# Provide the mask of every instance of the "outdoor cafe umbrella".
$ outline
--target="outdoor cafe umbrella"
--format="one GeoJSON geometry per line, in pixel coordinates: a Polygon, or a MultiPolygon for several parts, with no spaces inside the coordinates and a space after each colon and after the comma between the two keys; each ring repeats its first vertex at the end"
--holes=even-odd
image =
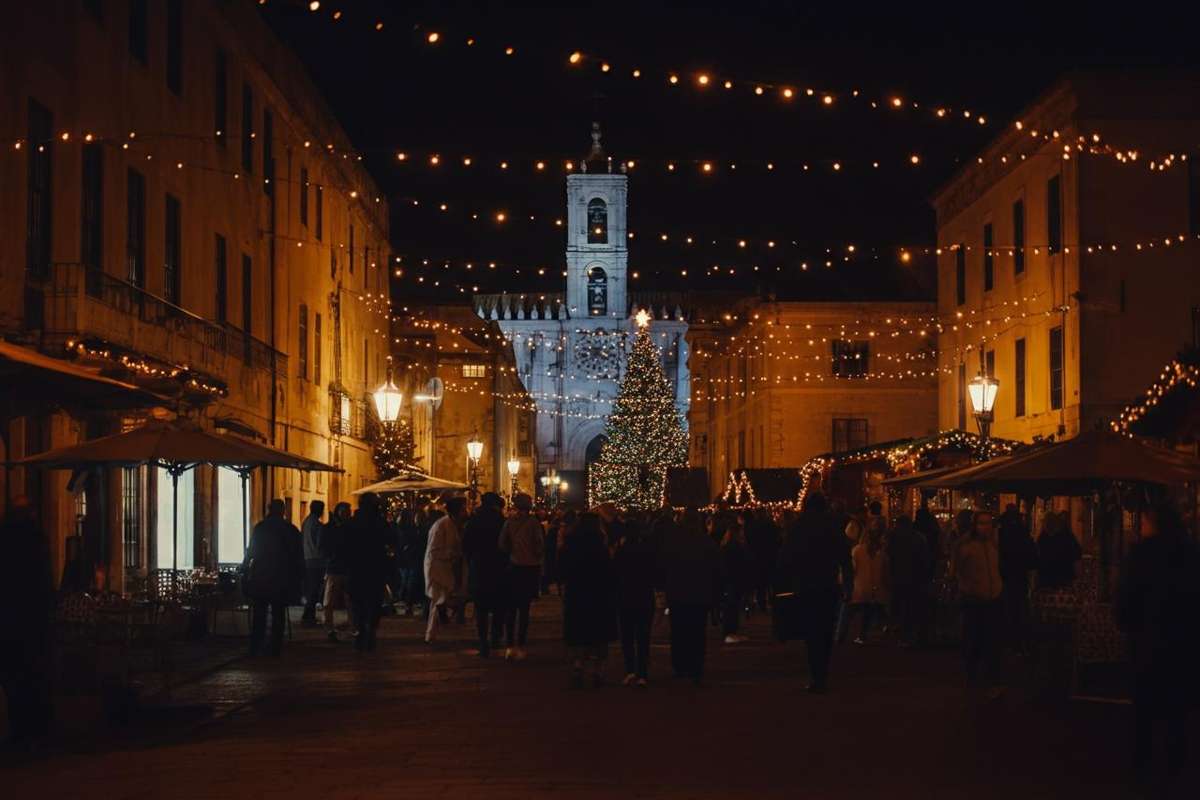
{"type": "Polygon", "coordinates": [[[428,475],[414,470],[403,472],[391,478],[366,486],[351,493],[355,495],[359,495],[369,492],[377,494],[388,494],[432,490],[459,490],[469,488],[467,484],[457,482],[428,475]]]}
{"type": "Polygon", "coordinates": [[[178,526],[178,479],[184,472],[200,464],[232,468],[242,478],[243,512],[243,545],[248,544],[247,483],[251,470],[260,466],[291,468],[307,471],[340,471],[321,462],[238,437],[205,431],[193,422],[170,422],[151,422],[132,430],[49,451],[22,459],[18,464],[53,469],[81,469],[104,466],[132,466],[149,465],[163,468],[171,475],[173,491],[173,542],[172,563],[173,573],[177,570],[178,526]]]}
{"type": "Polygon", "coordinates": [[[933,488],[976,489],[1035,495],[1086,495],[1115,483],[1133,483],[1175,485],[1200,480],[1200,460],[1150,445],[1107,430],[1091,430],[1063,442],[1035,447],[1013,456],[1003,457],[931,478],[916,485],[933,488]]]}

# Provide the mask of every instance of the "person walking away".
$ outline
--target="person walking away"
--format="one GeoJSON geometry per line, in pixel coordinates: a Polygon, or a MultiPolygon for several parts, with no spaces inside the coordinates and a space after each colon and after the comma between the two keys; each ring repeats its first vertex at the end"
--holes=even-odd
{"type": "Polygon", "coordinates": [[[1029,622],[1028,604],[1030,573],[1036,569],[1038,555],[1036,545],[1015,504],[1008,504],[1005,511],[998,519],[998,542],[1000,575],[1003,584],[1002,601],[1004,611],[1005,639],[1014,652],[1022,656],[1027,650],[1029,634],[1028,628],[1029,622]]]}
{"type": "Polygon", "coordinates": [[[655,586],[658,569],[658,553],[653,539],[641,525],[630,524],[622,541],[616,545],[613,559],[617,585],[617,602],[622,651],[626,675],[622,684],[647,688],[651,631],[655,608],[655,586]]]}
{"type": "Polygon", "coordinates": [[[505,659],[525,659],[530,614],[530,603],[538,597],[545,543],[543,526],[532,513],[532,498],[527,494],[518,492],[512,500],[517,512],[505,522],[499,537],[499,549],[508,556],[508,598],[505,628],[507,645],[505,659]]]}
{"type": "Polygon", "coordinates": [[[266,631],[268,608],[271,616],[271,633],[266,652],[273,657],[281,655],[285,618],[288,606],[299,601],[304,573],[304,557],[300,531],[284,518],[284,500],[276,498],[270,501],[267,516],[256,524],[251,534],[243,565],[246,596],[252,601],[251,656],[262,652],[266,631]]]}
{"type": "Polygon", "coordinates": [[[505,501],[493,491],[482,494],[480,507],[465,524],[462,545],[463,557],[468,566],[468,591],[474,600],[480,658],[488,658],[492,648],[499,646],[504,621],[507,610],[507,580],[508,558],[499,548],[500,534],[506,522],[503,513],[505,501]]]}
{"type": "Polygon", "coordinates": [[[346,610],[349,618],[348,623],[353,626],[353,615],[349,608],[346,589],[347,575],[347,550],[348,528],[351,518],[351,508],[349,503],[340,502],[334,506],[329,523],[324,526],[321,542],[321,548],[326,565],[323,605],[324,623],[329,641],[336,642],[338,638],[335,622],[335,610],[346,610]]]}
{"type": "Polygon", "coordinates": [[[750,565],[745,544],[744,530],[739,521],[734,521],[726,530],[720,546],[722,584],[721,611],[723,642],[727,644],[735,644],[745,641],[745,637],[738,635],[740,619],[743,609],[750,565]]]}
{"type": "Polygon", "coordinates": [[[916,531],[924,536],[928,550],[934,563],[938,561],[940,554],[940,537],[941,531],[937,520],[929,508],[927,497],[922,496],[921,504],[914,517],[913,526],[916,531]]]}
{"type": "Polygon", "coordinates": [[[881,518],[871,520],[861,541],[852,549],[853,591],[851,598],[851,613],[862,617],[859,635],[854,640],[854,644],[864,645],[875,616],[882,615],[889,600],[889,585],[888,562],[884,547],[884,524],[881,518]]]}
{"type": "Polygon", "coordinates": [[[304,587],[305,605],[301,621],[305,627],[316,627],[316,605],[323,592],[325,576],[326,560],[322,554],[321,539],[324,527],[323,520],[325,505],[323,501],[314,500],[310,507],[310,513],[304,520],[301,528],[305,566],[305,578],[304,587]]]}
{"type": "Polygon", "coordinates": [[[8,745],[17,750],[31,750],[49,733],[53,714],[51,691],[53,620],[56,602],[48,541],[37,519],[33,506],[26,496],[17,496],[11,500],[0,534],[0,545],[11,568],[0,582],[0,607],[9,610],[9,619],[0,631],[0,684],[7,698],[9,736],[8,745]]]}
{"type": "Polygon", "coordinates": [[[1116,605],[1117,623],[1129,634],[1134,678],[1134,734],[1133,765],[1135,778],[1145,786],[1152,776],[1153,736],[1156,721],[1165,721],[1167,776],[1172,791],[1186,786],[1182,776],[1188,759],[1189,717],[1200,699],[1196,677],[1200,670],[1200,645],[1195,634],[1196,619],[1200,618],[1200,555],[1176,509],[1165,501],[1142,513],[1140,528],[1141,540],[1129,551],[1120,582],[1116,605]]]}
{"type": "Polygon", "coordinates": [[[595,689],[602,685],[609,643],[616,639],[615,580],[612,565],[600,517],[591,512],[580,515],[573,531],[564,544],[560,557],[560,573],[565,586],[563,624],[563,633],[571,664],[571,687],[583,688],[585,663],[591,662],[592,684],[595,689]]]}
{"type": "Polygon", "coordinates": [[[924,601],[925,577],[929,555],[923,536],[913,529],[912,522],[907,516],[896,517],[894,528],[888,542],[888,561],[892,606],[899,631],[899,643],[902,648],[914,645],[924,601]]]}
{"type": "Polygon", "coordinates": [[[754,607],[761,612],[766,612],[768,608],[772,572],[778,559],[780,544],[780,534],[769,513],[765,511],[743,512],[742,517],[746,538],[746,543],[750,564],[750,588],[754,593],[754,607]]]}
{"type": "Polygon", "coordinates": [[[1042,531],[1037,540],[1038,562],[1035,588],[1031,596],[1032,613],[1033,659],[1030,664],[1030,673],[1035,679],[1042,664],[1046,666],[1047,680],[1043,687],[1049,700],[1064,700],[1069,696],[1072,668],[1070,649],[1074,626],[1079,610],[1079,599],[1074,583],[1079,574],[1082,550],[1067,523],[1067,515],[1052,511],[1044,514],[1042,531]]]}
{"type": "Polygon", "coordinates": [[[397,564],[399,572],[399,601],[403,604],[405,616],[412,616],[415,607],[424,595],[419,576],[425,548],[412,512],[404,508],[400,513],[397,522],[397,564]]]}
{"type": "Polygon", "coordinates": [[[857,517],[847,514],[843,525],[839,515],[834,514],[835,530],[840,530],[839,544],[840,556],[847,567],[840,577],[839,599],[835,639],[836,643],[844,643],[848,635],[854,586],[853,550],[862,536],[863,528],[862,523],[857,517]]]}
{"type": "Polygon", "coordinates": [[[430,529],[424,564],[426,595],[429,599],[428,619],[425,638],[426,643],[431,644],[435,642],[439,625],[446,606],[451,602],[459,588],[461,554],[461,528],[467,519],[466,498],[453,496],[445,501],[446,514],[435,522],[430,529]]]}
{"type": "Polygon", "coordinates": [[[1002,581],[999,571],[999,552],[994,529],[993,514],[987,510],[974,511],[970,533],[957,541],[953,559],[953,569],[957,584],[962,614],[962,637],[966,675],[969,685],[977,684],[982,670],[984,680],[991,684],[986,695],[990,701],[999,698],[1003,692],[998,682],[997,669],[997,651],[1002,633],[1003,619],[1000,601],[1002,594],[1002,581]]]}
{"type": "Polygon", "coordinates": [[[558,546],[562,528],[566,525],[565,518],[560,521],[552,521],[548,524],[543,526],[544,534],[544,551],[543,568],[541,582],[541,594],[549,595],[552,584],[560,595],[561,591],[557,581],[557,568],[558,546]]]}
{"type": "Polygon", "coordinates": [[[810,676],[807,692],[821,695],[827,691],[829,668],[835,631],[839,584],[849,573],[851,568],[843,540],[844,534],[837,530],[832,516],[828,513],[825,497],[815,490],[807,495],[803,511],[793,527],[781,553],[778,568],[781,584],[794,592],[804,631],[810,676]]]}
{"type": "Polygon", "coordinates": [[[373,493],[367,492],[359,496],[359,506],[349,526],[347,539],[345,543],[346,555],[347,583],[353,607],[353,614],[358,633],[355,637],[355,649],[363,653],[375,650],[377,631],[388,573],[387,545],[391,534],[379,497],[373,493]]]}
{"type": "Polygon", "coordinates": [[[716,599],[720,580],[720,558],[717,545],[705,531],[698,514],[690,509],[685,512],[680,524],[671,527],[664,536],[662,558],[666,599],[669,611],[672,666],[676,677],[687,677],[699,686],[703,678],[706,644],[705,621],[716,599]]]}

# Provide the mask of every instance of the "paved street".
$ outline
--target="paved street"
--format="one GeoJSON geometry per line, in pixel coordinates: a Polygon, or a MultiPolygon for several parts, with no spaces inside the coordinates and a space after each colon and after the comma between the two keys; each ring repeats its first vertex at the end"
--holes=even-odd
{"type": "Polygon", "coordinates": [[[211,713],[143,723],[125,737],[100,739],[8,770],[6,797],[204,798],[223,797],[301,798],[448,797],[839,797],[1123,797],[1128,706],[1078,702],[1056,712],[1037,708],[1016,691],[993,705],[967,703],[953,652],[903,652],[889,645],[843,646],[836,655],[833,691],[823,698],[804,694],[803,646],[769,644],[763,619],[751,624],[752,641],[731,647],[712,643],[709,684],[701,689],[669,678],[665,641],[656,645],[650,690],[620,688],[616,649],[608,667],[612,683],[599,690],[569,690],[557,640],[559,605],[554,597],[537,607],[531,658],[525,663],[483,662],[469,651],[468,627],[450,627],[446,643],[433,650],[418,642],[419,622],[401,618],[385,619],[380,653],[358,656],[348,644],[329,644],[302,628],[281,661],[244,660],[173,692],[174,706],[211,705],[211,713]]]}

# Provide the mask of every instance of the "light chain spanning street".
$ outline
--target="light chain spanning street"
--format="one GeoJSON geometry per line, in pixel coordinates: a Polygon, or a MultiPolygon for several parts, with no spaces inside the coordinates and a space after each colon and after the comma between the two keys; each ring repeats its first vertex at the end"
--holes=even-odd
{"type": "Polygon", "coordinates": [[[704,686],[671,677],[665,619],[655,629],[649,689],[623,687],[619,644],[611,647],[605,687],[570,690],[561,637],[561,605],[553,595],[536,602],[527,661],[505,662],[501,651],[485,661],[474,650],[473,623],[445,625],[443,640],[431,648],[419,639],[424,626],[416,618],[385,617],[377,653],[356,653],[348,642],[329,643],[323,630],[296,626],[281,659],[245,658],[175,689],[123,731],[83,738],[4,770],[7,797],[216,798],[536,797],[609,798],[697,797],[1128,798],[1130,706],[1104,702],[1037,703],[1021,686],[1022,668],[1009,669],[1012,689],[994,703],[967,694],[955,649],[903,650],[887,639],[836,647],[829,695],[808,695],[803,644],[775,644],[763,614],[750,618],[747,642],[726,646],[711,627],[704,686]]]}

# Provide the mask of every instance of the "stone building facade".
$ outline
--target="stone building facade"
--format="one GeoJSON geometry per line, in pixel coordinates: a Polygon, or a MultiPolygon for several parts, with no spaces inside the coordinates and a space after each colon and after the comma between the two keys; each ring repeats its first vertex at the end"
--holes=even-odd
{"type": "MultiPolygon", "coordinates": [[[[344,472],[330,475],[256,471],[252,482],[251,519],[257,520],[268,497],[284,497],[293,520],[300,520],[312,500],[340,501],[373,477],[367,394],[383,380],[388,328],[388,209],[299,60],[269,30],[251,3],[49,1],[12,7],[0,32],[0,115],[9,123],[0,164],[0,332],[6,340],[152,388],[162,399],[159,417],[182,413],[208,428],[230,431],[338,466],[344,472]]],[[[83,492],[67,493],[67,473],[7,470],[1,496],[34,495],[53,540],[56,570],[62,574],[70,537],[79,534],[112,588],[120,590],[164,563],[164,517],[170,508],[161,473],[149,468],[108,470],[83,482],[83,492]]],[[[240,484],[226,472],[201,466],[182,479],[181,565],[208,566],[242,560],[240,484]]],[[[65,398],[50,398],[44,412],[2,420],[6,460],[136,426],[146,412],[115,414],[85,408],[64,414],[65,398]]]]}
{"type": "Polygon", "coordinates": [[[541,472],[553,471],[568,482],[567,503],[584,504],[587,466],[599,456],[605,425],[637,327],[633,315],[644,308],[653,318],[649,329],[662,351],[663,366],[675,389],[677,412],[686,421],[689,382],[685,311],[671,295],[635,295],[628,290],[627,177],[622,162],[616,162],[603,151],[598,127],[593,127],[593,146],[577,171],[567,176],[566,288],[564,293],[477,295],[476,308],[479,317],[496,321],[513,346],[519,376],[537,409],[535,443],[541,472]]]}
{"type": "Polygon", "coordinates": [[[747,468],[798,468],[815,456],[903,438],[928,435],[937,431],[937,364],[933,343],[934,304],[930,302],[766,301],[749,298],[702,322],[697,320],[690,333],[692,386],[690,464],[707,470],[713,497],[721,492],[731,471],[747,468]]]}
{"type": "Polygon", "coordinates": [[[983,370],[1000,380],[992,434],[1026,442],[1038,437],[1067,437],[1116,417],[1182,347],[1200,344],[1200,281],[1196,281],[1200,228],[1200,171],[1194,148],[1200,132],[1200,85],[1194,77],[1078,75],[1062,80],[1020,113],[1015,121],[936,195],[939,255],[938,307],[945,324],[939,339],[939,418],[942,428],[976,428],[965,385],[983,370]]]}

